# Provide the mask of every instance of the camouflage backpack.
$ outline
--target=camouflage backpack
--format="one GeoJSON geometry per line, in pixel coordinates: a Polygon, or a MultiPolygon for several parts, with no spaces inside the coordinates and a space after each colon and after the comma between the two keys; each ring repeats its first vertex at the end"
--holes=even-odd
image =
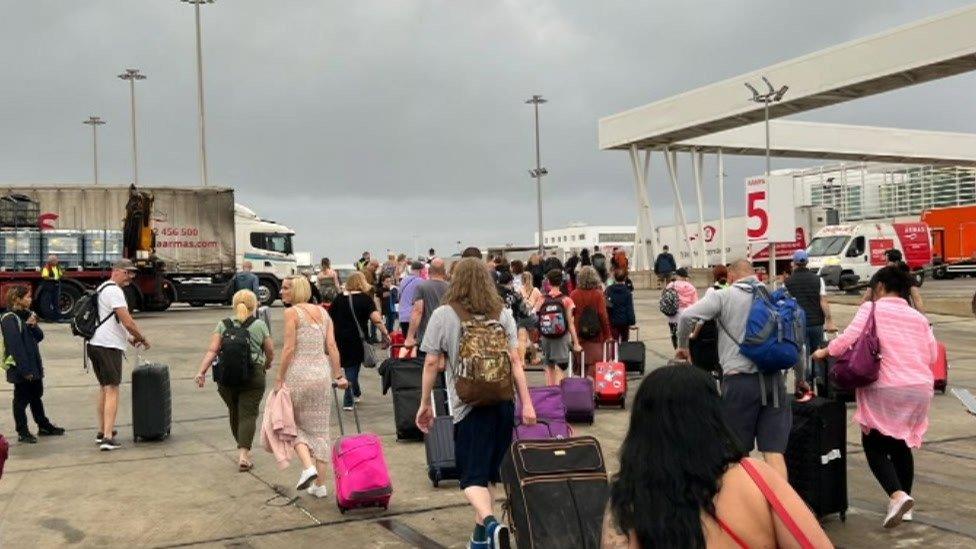
{"type": "Polygon", "coordinates": [[[481,315],[473,315],[456,305],[450,305],[461,320],[461,333],[459,341],[459,355],[454,373],[457,395],[460,400],[473,406],[482,406],[513,400],[513,388],[512,365],[508,348],[508,337],[498,318],[491,318],[481,315]]]}

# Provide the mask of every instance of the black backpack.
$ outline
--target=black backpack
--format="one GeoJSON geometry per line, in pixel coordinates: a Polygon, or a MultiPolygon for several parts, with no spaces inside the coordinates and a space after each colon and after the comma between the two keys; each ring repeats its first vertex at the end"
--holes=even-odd
{"type": "Polygon", "coordinates": [[[239,386],[244,384],[251,378],[253,371],[253,366],[251,354],[251,335],[248,328],[256,320],[253,316],[237,326],[230,318],[223,321],[225,329],[221,338],[221,347],[213,368],[214,381],[225,386],[239,386]]]}
{"type": "Polygon", "coordinates": [[[595,307],[590,306],[583,308],[580,317],[579,328],[580,332],[579,334],[582,339],[589,341],[595,340],[599,338],[602,328],[599,316],[595,307]]]}
{"type": "Polygon", "coordinates": [[[81,337],[87,342],[93,338],[98,328],[107,321],[117,315],[114,311],[103,319],[99,317],[98,304],[98,300],[101,293],[105,288],[111,285],[116,285],[112,282],[107,282],[93,292],[88,292],[80,298],[71,321],[71,329],[74,336],[81,337]]]}

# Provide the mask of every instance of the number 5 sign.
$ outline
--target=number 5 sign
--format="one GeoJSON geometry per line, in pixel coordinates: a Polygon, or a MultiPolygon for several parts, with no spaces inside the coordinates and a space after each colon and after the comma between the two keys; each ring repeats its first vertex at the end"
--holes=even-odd
{"type": "Polygon", "coordinates": [[[746,187],[747,239],[748,243],[792,242],[795,238],[795,212],[793,178],[789,176],[772,176],[768,178],[761,176],[746,179],[746,187]]]}

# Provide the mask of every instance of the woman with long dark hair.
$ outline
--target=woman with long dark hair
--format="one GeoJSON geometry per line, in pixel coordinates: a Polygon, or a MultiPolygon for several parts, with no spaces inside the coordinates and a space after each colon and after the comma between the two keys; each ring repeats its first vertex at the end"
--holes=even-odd
{"type": "Polygon", "coordinates": [[[698,369],[685,366],[668,366],[649,373],[640,386],[634,399],[629,429],[620,451],[620,470],[612,479],[610,501],[604,523],[603,548],[623,548],[737,546],[744,547],[832,547],[830,541],[809,509],[784,478],[763,462],[746,458],[722,417],[722,405],[713,379],[698,369]],[[774,498],[784,507],[783,516],[771,510],[774,498]]]}

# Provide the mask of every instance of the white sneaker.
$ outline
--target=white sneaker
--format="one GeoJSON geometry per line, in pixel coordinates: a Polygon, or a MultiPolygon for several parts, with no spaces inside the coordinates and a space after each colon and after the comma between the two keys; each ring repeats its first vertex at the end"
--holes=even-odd
{"type": "Polygon", "coordinates": [[[912,522],[913,520],[913,509],[910,509],[903,515],[902,520],[904,522],[912,522]]]}
{"type": "Polygon", "coordinates": [[[349,412],[353,411],[353,407],[351,406],[345,406],[344,405],[343,410],[349,412]]]}
{"type": "Polygon", "coordinates": [[[328,495],[327,487],[324,485],[319,486],[313,482],[307,489],[306,492],[310,495],[317,498],[326,498],[328,495]]]}
{"type": "Polygon", "coordinates": [[[303,490],[307,488],[317,477],[317,471],[314,466],[307,469],[303,470],[296,486],[296,490],[303,490]]]}
{"type": "Polygon", "coordinates": [[[911,510],[914,504],[914,500],[910,496],[906,495],[896,500],[889,501],[888,512],[883,522],[883,528],[893,528],[899,525],[903,520],[904,515],[911,510]]]}
{"type": "Polygon", "coordinates": [[[354,397],[354,403],[358,403],[362,402],[362,397],[360,396],[358,397],[354,397]]]}

